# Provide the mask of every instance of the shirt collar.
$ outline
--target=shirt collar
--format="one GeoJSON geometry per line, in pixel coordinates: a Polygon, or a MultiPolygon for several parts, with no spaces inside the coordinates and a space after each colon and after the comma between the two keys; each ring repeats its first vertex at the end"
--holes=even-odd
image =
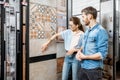
{"type": "Polygon", "coordinates": [[[89,28],[89,31],[91,31],[97,28],[99,24],[97,23],[91,28],[89,28]]]}

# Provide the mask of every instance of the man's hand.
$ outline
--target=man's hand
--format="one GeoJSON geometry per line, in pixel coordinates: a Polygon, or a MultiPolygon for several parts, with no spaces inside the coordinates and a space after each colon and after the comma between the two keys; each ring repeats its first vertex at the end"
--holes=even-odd
{"type": "Polygon", "coordinates": [[[86,55],[85,55],[80,51],[82,50],[79,50],[76,55],[76,59],[82,61],[80,60],[86,59],[86,55]]]}
{"type": "Polygon", "coordinates": [[[73,49],[71,49],[65,54],[68,55],[72,55],[75,51],[74,47],[73,49]]]}
{"type": "Polygon", "coordinates": [[[79,50],[76,55],[76,59],[80,61],[81,61],[80,55],[81,51],[79,50]]]}
{"type": "Polygon", "coordinates": [[[87,56],[85,55],[81,52],[79,52],[79,56],[81,60],[86,59],[87,59],[87,56]]]}
{"type": "Polygon", "coordinates": [[[42,45],[41,50],[43,52],[48,48],[48,44],[46,43],[42,45]]]}

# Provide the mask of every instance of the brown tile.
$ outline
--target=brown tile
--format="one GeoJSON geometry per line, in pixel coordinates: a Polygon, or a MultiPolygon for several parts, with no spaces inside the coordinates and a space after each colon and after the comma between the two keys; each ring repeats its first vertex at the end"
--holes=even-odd
{"type": "Polygon", "coordinates": [[[62,71],[63,64],[64,60],[64,57],[60,57],[62,58],[57,58],[57,73],[63,72],[62,71]]]}

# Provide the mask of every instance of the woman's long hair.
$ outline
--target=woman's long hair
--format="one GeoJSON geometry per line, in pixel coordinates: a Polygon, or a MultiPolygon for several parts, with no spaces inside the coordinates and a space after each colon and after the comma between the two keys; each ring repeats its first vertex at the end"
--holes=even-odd
{"type": "Polygon", "coordinates": [[[72,22],[76,25],[78,25],[79,30],[83,31],[84,33],[84,30],[79,18],[78,17],[74,17],[74,16],[70,18],[70,21],[74,21],[72,22]]]}

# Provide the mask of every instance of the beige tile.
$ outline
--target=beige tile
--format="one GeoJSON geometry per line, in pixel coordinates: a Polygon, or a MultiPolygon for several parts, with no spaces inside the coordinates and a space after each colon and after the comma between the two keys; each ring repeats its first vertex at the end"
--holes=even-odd
{"type": "Polygon", "coordinates": [[[57,43],[57,58],[64,57],[66,53],[66,51],[64,47],[64,43],[57,43]]]}
{"type": "Polygon", "coordinates": [[[29,76],[30,80],[56,80],[57,76],[56,71],[57,73],[56,69],[57,71],[56,63],[56,59],[51,60],[45,61],[35,63],[31,63],[30,66],[29,70],[30,68],[30,73],[29,74],[31,75],[29,76]]]}
{"type": "Polygon", "coordinates": [[[43,53],[41,51],[41,47],[44,43],[48,41],[47,39],[42,40],[44,39],[33,39],[31,40],[30,41],[30,45],[29,43],[30,47],[30,50],[29,48],[30,53],[29,56],[32,57],[37,56],[50,54],[57,53],[56,44],[56,42],[54,41],[50,44],[47,50],[43,53]]]}

